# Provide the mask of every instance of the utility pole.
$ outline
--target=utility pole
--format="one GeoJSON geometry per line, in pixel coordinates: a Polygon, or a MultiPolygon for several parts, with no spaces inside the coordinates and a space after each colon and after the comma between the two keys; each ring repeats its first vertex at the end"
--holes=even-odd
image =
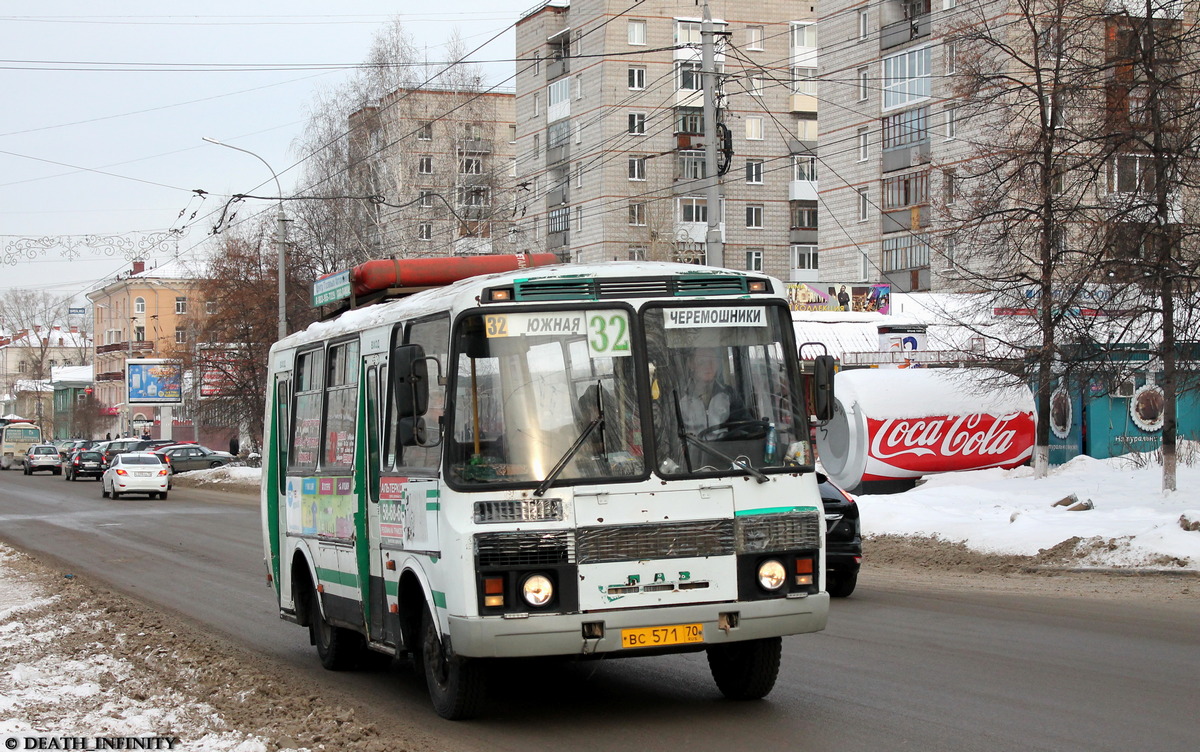
{"type": "Polygon", "coordinates": [[[707,222],[706,243],[706,261],[708,265],[721,267],[725,266],[723,243],[720,227],[721,213],[720,177],[718,173],[718,146],[716,94],[717,90],[717,75],[715,62],[714,29],[708,2],[704,1],[701,32],[702,40],[703,118],[705,135],[706,205],[707,222]]]}

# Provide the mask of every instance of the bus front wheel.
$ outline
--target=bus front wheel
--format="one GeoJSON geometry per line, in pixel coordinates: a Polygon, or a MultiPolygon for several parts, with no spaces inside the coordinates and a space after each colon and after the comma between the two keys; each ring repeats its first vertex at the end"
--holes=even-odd
{"type": "Polygon", "coordinates": [[[466,659],[448,654],[440,637],[437,624],[427,607],[422,619],[419,650],[419,670],[428,690],[433,706],[438,715],[449,720],[460,720],[470,718],[477,714],[484,695],[484,675],[479,661],[466,659]]]}
{"type": "Polygon", "coordinates": [[[772,689],[776,680],[780,664],[782,640],[780,636],[711,646],[707,648],[708,663],[713,677],[719,689],[726,698],[733,700],[756,700],[765,697],[772,689]]]}
{"type": "Polygon", "coordinates": [[[354,631],[329,624],[322,613],[318,595],[315,591],[310,593],[309,601],[310,609],[309,627],[312,641],[316,648],[321,665],[327,670],[340,671],[356,668],[362,655],[364,648],[362,636],[354,631]]]}

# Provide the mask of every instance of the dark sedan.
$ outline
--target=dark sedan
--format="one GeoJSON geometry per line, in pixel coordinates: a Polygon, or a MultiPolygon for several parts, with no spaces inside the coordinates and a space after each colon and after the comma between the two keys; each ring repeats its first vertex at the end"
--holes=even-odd
{"type": "Polygon", "coordinates": [[[862,542],[860,528],[859,510],[853,498],[826,478],[823,474],[818,473],[818,481],[827,523],[826,590],[833,597],[847,597],[855,590],[862,557],[862,542]]]}
{"type": "Polygon", "coordinates": [[[63,463],[63,473],[66,481],[76,481],[82,477],[92,477],[99,480],[106,468],[104,454],[98,450],[85,449],[73,452],[70,458],[63,463]]]}

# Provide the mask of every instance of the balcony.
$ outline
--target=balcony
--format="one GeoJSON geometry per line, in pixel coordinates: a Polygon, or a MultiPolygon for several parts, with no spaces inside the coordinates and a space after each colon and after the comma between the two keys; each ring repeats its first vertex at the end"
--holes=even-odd
{"type": "MultiPolygon", "coordinates": [[[[707,232],[708,228],[706,222],[677,222],[675,226],[676,231],[675,236],[677,242],[705,243],[707,239],[707,232]]],[[[720,233],[721,241],[725,243],[725,223],[719,223],[718,228],[720,233]]]]}
{"type": "Polygon", "coordinates": [[[566,161],[570,158],[570,147],[569,142],[556,146],[546,148],[546,162],[549,167],[566,161]]]}
{"type": "Polygon", "coordinates": [[[123,381],[124,377],[124,371],[117,371],[113,372],[97,373],[94,378],[96,382],[119,381],[123,381]]]}
{"type": "Polygon", "coordinates": [[[154,350],[154,342],[142,340],[137,340],[132,343],[132,347],[128,341],[97,346],[95,349],[96,355],[117,352],[145,352],[154,350]]]}
{"type": "Polygon", "coordinates": [[[818,101],[816,96],[805,94],[792,94],[790,97],[790,111],[793,113],[818,113],[818,101]]]}
{"type": "Polygon", "coordinates": [[[880,33],[880,50],[886,50],[910,42],[917,39],[929,36],[931,29],[931,14],[925,13],[912,18],[908,18],[883,26],[880,33]]]}
{"type": "Polygon", "coordinates": [[[812,180],[793,180],[789,182],[789,201],[817,201],[818,181],[812,180]]]}
{"type": "Polygon", "coordinates": [[[547,238],[547,249],[553,251],[557,249],[566,248],[570,242],[570,230],[548,233],[547,238]]]}
{"type": "Polygon", "coordinates": [[[549,60],[546,65],[547,81],[552,81],[570,72],[570,58],[566,57],[549,60]]]}
{"type": "Polygon", "coordinates": [[[792,244],[804,244],[813,245],[817,244],[818,232],[817,228],[790,228],[789,233],[789,242],[792,244]]]}
{"type": "Polygon", "coordinates": [[[889,172],[928,163],[930,159],[930,142],[928,140],[921,142],[904,146],[884,151],[882,157],[882,172],[889,172]]]}
{"type": "Polygon", "coordinates": [[[929,207],[925,205],[918,205],[890,211],[883,212],[882,233],[888,233],[902,231],[911,231],[916,232],[922,230],[929,222],[929,207]]]}
{"type": "Polygon", "coordinates": [[[479,139],[464,138],[459,140],[458,145],[458,151],[462,153],[489,154],[493,152],[493,145],[489,140],[479,139]]]}
{"type": "Polygon", "coordinates": [[[549,190],[546,195],[546,204],[547,208],[553,208],[569,203],[569,188],[566,186],[562,186],[549,190]]]}

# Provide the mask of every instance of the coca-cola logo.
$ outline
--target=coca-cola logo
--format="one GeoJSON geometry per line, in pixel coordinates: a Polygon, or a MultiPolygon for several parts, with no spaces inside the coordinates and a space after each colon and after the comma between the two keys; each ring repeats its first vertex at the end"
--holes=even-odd
{"type": "Polygon", "coordinates": [[[1031,448],[1033,439],[1033,415],[1027,412],[1017,412],[999,416],[980,413],[967,415],[878,420],[867,419],[870,436],[869,457],[895,468],[932,472],[1000,466],[1023,459],[1031,448]]]}

